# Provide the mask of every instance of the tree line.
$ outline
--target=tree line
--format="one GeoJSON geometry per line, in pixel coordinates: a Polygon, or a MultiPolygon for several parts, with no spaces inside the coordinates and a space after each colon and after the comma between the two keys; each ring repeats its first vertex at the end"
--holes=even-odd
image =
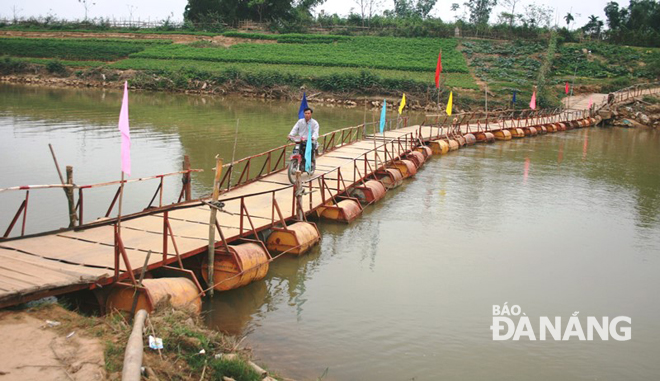
{"type": "Polygon", "coordinates": [[[576,14],[569,13],[559,18],[551,7],[532,3],[524,5],[521,0],[467,0],[462,3],[452,3],[445,11],[450,15],[443,20],[430,14],[437,4],[437,0],[352,0],[349,16],[330,15],[322,11],[314,15],[314,9],[326,0],[189,0],[183,13],[187,24],[198,29],[209,29],[209,26],[234,27],[244,20],[264,23],[274,32],[303,32],[312,27],[343,27],[343,33],[366,31],[373,34],[404,36],[452,36],[456,27],[470,35],[494,35],[503,37],[536,38],[547,38],[549,30],[559,30],[560,38],[565,41],[576,41],[582,39],[601,40],[621,44],[652,46],[660,46],[660,6],[656,0],[631,0],[628,7],[622,7],[616,2],[609,2],[605,8],[606,21],[592,14],[585,25],[578,27],[574,26],[576,14]],[[494,16],[493,10],[498,4],[505,10],[494,16]],[[392,9],[383,10],[385,1],[391,1],[392,9]]]}

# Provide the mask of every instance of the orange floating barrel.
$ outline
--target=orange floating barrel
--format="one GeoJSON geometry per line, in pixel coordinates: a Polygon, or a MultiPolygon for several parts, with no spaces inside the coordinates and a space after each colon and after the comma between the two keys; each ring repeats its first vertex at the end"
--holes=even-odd
{"type": "Polygon", "coordinates": [[[449,151],[452,151],[460,149],[459,144],[456,140],[452,139],[448,139],[447,141],[449,145],[449,151]]]}
{"type": "Polygon", "coordinates": [[[335,205],[330,204],[319,208],[318,213],[319,217],[330,220],[335,221],[349,223],[359,216],[362,212],[362,209],[358,201],[348,199],[340,201],[335,205]]]}
{"type": "Polygon", "coordinates": [[[415,175],[417,172],[417,168],[413,162],[409,160],[397,160],[392,163],[392,166],[398,169],[401,173],[404,179],[405,178],[415,175]]]}
{"type": "Polygon", "coordinates": [[[351,192],[351,196],[357,198],[361,203],[365,203],[369,204],[377,201],[381,199],[385,196],[386,190],[385,186],[379,181],[375,180],[369,180],[364,183],[364,185],[354,187],[351,192]]]}
{"type": "Polygon", "coordinates": [[[494,135],[495,139],[500,140],[511,140],[512,138],[512,133],[507,130],[498,130],[494,132],[494,135]]]}
{"type": "Polygon", "coordinates": [[[266,246],[269,251],[276,254],[287,252],[288,254],[299,255],[306,253],[310,248],[320,241],[320,235],[318,230],[314,224],[307,222],[296,222],[286,228],[272,228],[272,232],[268,237],[266,241],[266,246]]]}
{"type": "MultiPolygon", "coordinates": [[[[196,313],[201,312],[201,297],[198,289],[194,282],[187,278],[181,277],[169,278],[143,279],[142,284],[145,290],[137,293],[137,303],[135,311],[142,309],[152,312],[159,304],[169,300],[170,305],[176,308],[183,309],[196,313]]],[[[118,285],[114,285],[111,290],[106,299],[106,307],[107,311],[117,310],[130,312],[132,307],[135,290],[133,287],[127,287],[118,285]]]]}
{"type": "Polygon", "coordinates": [[[422,153],[424,155],[425,159],[431,156],[432,156],[433,152],[431,148],[427,146],[424,145],[417,147],[415,150],[422,153]]]}
{"type": "Polygon", "coordinates": [[[554,125],[552,124],[546,124],[545,127],[549,133],[555,133],[556,131],[556,129],[554,125]]]}
{"type": "MultiPolygon", "coordinates": [[[[511,133],[512,138],[521,138],[525,137],[525,132],[520,128],[511,128],[507,130],[505,130],[511,133]]],[[[509,139],[505,139],[503,140],[507,140],[509,139]]]]}
{"type": "Polygon", "coordinates": [[[408,154],[408,159],[412,161],[418,169],[419,168],[424,164],[425,159],[424,155],[420,152],[416,151],[413,151],[408,154]]]}
{"type": "Polygon", "coordinates": [[[434,140],[436,141],[432,141],[429,143],[431,148],[433,152],[433,154],[446,154],[449,150],[449,146],[447,142],[443,140],[434,140]]]}
{"type": "MultiPolygon", "coordinates": [[[[215,252],[214,275],[214,289],[218,291],[224,291],[244,286],[252,282],[263,279],[268,271],[270,257],[267,251],[261,244],[250,242],[237,245],[229,245],[229,253],[222,247],[217,248],[215,252]]],[[[208,276],[208,263],[202,264],[202,275],[207,284],[209,283],[208,276]]]]}
{"type": "Polygon", "coordinates": [[[388,168],[383,171],[379,171],[376,175],[380,181],[384,185],[386,189],[390,189],[399,186],[403,181],[403,176],[400,170],[393,168],[388,168]]]}

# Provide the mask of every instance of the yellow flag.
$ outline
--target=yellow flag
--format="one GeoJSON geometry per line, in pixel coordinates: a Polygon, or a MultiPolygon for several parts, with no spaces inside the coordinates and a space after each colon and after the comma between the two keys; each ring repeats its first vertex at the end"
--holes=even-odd
{"type": "Polygon", "coordinates": [[[452,112],[453,94],[453,92],[450,92],[449,100],[448,101],[447,105],[446,112],[448,116],[451,116],[452,112]]]}
{"type": "Polygon", "coordinates": [[[405,92],[402,97],[402,98],[398,111],[399,114],[401,114],[406,103],[405,92]]]}

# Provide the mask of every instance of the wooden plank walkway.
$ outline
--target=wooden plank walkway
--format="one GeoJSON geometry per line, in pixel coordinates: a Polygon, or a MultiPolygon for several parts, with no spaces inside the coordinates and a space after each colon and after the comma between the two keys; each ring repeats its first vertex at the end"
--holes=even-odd
{"type": "MultiPolygon", "coordinates": [[[[0,307],[34,298],[44,293],[62,293],[96,284],[105,285],[112,283],[115,271],[114,224],[75,230],[56,232],[42,236],[0,241],[0,303],[0,307]]],[[[312,177],[303,174],[306,192],[301,206],[306,214],[310,212],[371,174],[386,161],[395,159],[422,140],[429,140],[446,134],[446,129],[427,126],[410,126],[367,137],[363,140],[337,148],[318,157],[316,174],[312,177]]],[[[148,264],[152,268],[176,261],[172,240],[168,239],[168,250],[164,261],[164,225],[168,222],[179,253],[183,258],[206,251],[209,228],[209,207],[200,203],[183,208],[156,213],[121,221],[121,235],[132,269],[137,272],[143,265],[148,252],[152,252],[148,264]]],[[[219,201],[225,203],[217,218],[228,243],[249,234],[253,224],[256,231],[270,227],[279,219],[274,203],[274,199],[284,219],[291,219],[295,215],[294,191],[284,171],[279,171],[222,194],[219,201]]],[[[462,133],[480,128],[474,124],[461,126],[462,133]]],[[[547,123],[558,117],[538,118],[535,123],[547,123]]],[[[513,126],[516,121],[504,121],[497,128],[513,126]]],[[[125,278],[127,267],[120,261],[120,274],[125,278]]]]}

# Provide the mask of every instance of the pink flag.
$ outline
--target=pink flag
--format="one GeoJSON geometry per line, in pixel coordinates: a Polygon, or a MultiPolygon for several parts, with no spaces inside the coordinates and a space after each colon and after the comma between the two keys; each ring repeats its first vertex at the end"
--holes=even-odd
{"type": "Polygon", "coordinates": [[[589,99],[589,105],[588,107],[590,110],[593,104],[593,101],[591,95],[589,99]]]}
{"type": "Polygon", "coordinates": [[[123,173],[130,176],[131,174],[130,145],[131,147],[130,136],[128,102],[128,95],[127,82],[125,82],[123,98],[119,119],[118,128],[121,134],[121,168],[123,173]]]}
{"type": "Polygon", "coordinates": [[[535,110],[536,108],[536,92],[534,91],[529,105],[532,110],[535,110]]]}

